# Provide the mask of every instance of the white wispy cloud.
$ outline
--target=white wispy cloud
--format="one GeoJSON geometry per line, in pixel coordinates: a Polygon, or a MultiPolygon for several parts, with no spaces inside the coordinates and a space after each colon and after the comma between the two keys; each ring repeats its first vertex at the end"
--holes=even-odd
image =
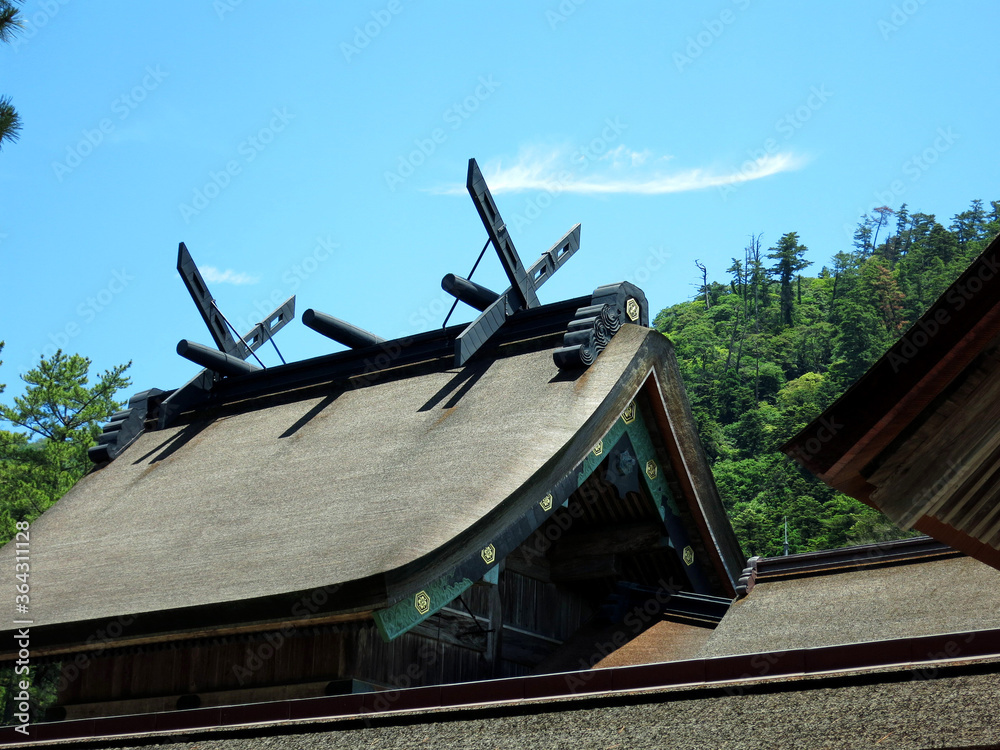
{"type": "Polygon", "coordinates": [[[231,269],[221,270],[211,266],[198,267],[202,275],[206,282],[240,285],[254,284],[259,281],[259,277],[253,276],[242,272],[238,272],[231,269]]]}
{"type": "MultiPolygon", "coordinates": [[[[588,157],[566,148],[525,148],[512,163],[499,159],[482,166],[482,170],[492,193],[531,191],[539,190],[593,195],[606,194],[631,194],[652,195],[685,192],[742,183],[801,168],[807,161],[804,157],[788,152],[769,154],[755,160],[748,160],[734,167],[696,167],[667,169],[665,164],[674,158],[669,155],[657,155],[647,149],[639,152],[620,145],[597,157],[588,157]]],[[[439,194],[465,194],[465,186],[450,185],[430,191],[439,194]]]]}
{"type": "MultiPolygon", "coordinates": [[[[628,148],[623,145],[619,146],[606,152],[606,153],[599,157],[600,161],[610,162],[612,168],[621,168],[625,166],[637,167],[643,164],[654,154],[648,149],[641,151],[636,151],[628,148]]],[[[672,156],[664,156],[663,160],[669,160],[672,156]]]]}

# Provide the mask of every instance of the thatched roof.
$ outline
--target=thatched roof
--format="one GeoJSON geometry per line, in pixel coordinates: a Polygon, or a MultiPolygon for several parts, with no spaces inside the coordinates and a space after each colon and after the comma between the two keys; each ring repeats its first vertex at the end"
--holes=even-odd
{"type": "Polygon", "coordinates": [[[813,648],[1000,628],[1000,572],[965,556],[931,560],[921,559],[878,567],[871,566],[756,583],[749,595],[734,604],[698,654],[702,658],[801,648],[813,648]]]}
{"type": "MultiPolygon", "coordinates": [[[[32,525],[32,613],[35,629],[63,643],[82,640],[103,620],[138,615],[128,632],[141,634],[245,622],[286,620],[302,593],[326,586],[331,593],[322,614],[385,606],[494,538],[521,516],[588,454],[645,384],[674,434],[684,475],[701,517],[709,519],[711,546],[724,579],[735,580],[743,561],[700,449],[668,341],[657,331],[626,325],[589,369],[568,376],[554,365],[551,339],[521,342],[457,370],[445,360],[386,374],[361,388],[335,382],[288,394],[268,393],[190,415],[185,423],[146,432],[111,463],[91,473],[32,525]]],[[[0,564],[13,569],[13,547],[0,551],[0,564]]]]}

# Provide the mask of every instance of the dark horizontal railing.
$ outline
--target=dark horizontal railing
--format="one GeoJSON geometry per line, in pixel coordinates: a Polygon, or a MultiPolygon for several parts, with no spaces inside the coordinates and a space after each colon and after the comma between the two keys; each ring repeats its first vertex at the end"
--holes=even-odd
{"type": "Polygon", "coordinates": [[[10,727],[0,728],[0,746],[144,735],[312,720],[370,719],[402,711],[433,711],[508,703],[533,702],[539,711],[547,710],[549,700],[598,694],[611,695],[687,686],[723,686],[744,684],[790,677],[823,676],[893,667],[915,668],[927,677],[934,676],[928,665],[934,663],[934,669],[992,658],[1000,659],[1000,629],[975,631],[774,652],[696,659],[652,664],[365,693],[122,716],[71,720],[30,725],[28,739],[10,727]]]}

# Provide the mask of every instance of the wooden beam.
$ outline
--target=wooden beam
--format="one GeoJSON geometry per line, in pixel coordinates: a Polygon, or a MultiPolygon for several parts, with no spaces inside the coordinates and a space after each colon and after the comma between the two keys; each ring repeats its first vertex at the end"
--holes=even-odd
{"type": "Polygon", "coordinates": [[[669,545],[663,525],[651,523],[633,523],[613,527],[599,531],[565,535],[556,545],[551,557],[553,563],[565,561],[575,557],[615,554],[633,554],[658,550],[669,545]]]}
{"type": "Polygon", "coordinates": [[[523,576],[548,583],[552,582],[550,563],[543,552],[535,553],[531,546],[537,536],[531,535],[523,545],[509,554],[504,562],[506,569],[523,576]],[[525,553],[525,547],[529,547],[529,552],[525,553]]]}
{"type": "Polygon", "coordinates": [[[488,592],[489,622],[487,641],[486,657],[492,668],[492,677],[497,678],[502,676],[501,664],[502,658],[503,630],[503,618],[502,589],[505,577],[505,567],[502,562],[498,568],[497,585],[490,587],[488,592]]]}
{"type": "Polygon", "coordinates": [[[527,666],[536,666],[564,644],[561,641],[506,624],[503,629],[502,659],[508,661],[527,666]]]}
{"type": "Polygon", "coordinates": [[[474,584],[470,578],[458,578],[454,570],[449,574],[429,582],[417,593],[404,598],[390,607],[374,611],[372,615],[380,634],[385,641],[389,642],[432,616],[467,590],[474,584]]]}
{"type": "Polygon", "coordinates": [[[617,555],[611,554],[584,556],[569,558],[564,561],[553,561],[552,568],[552,581],[558,583],[582,581],[606,577],[618,576],[622,573],[620,559],[617,555]]]}
{"type": "Polygon", "coordinates": [[[466,613],[445,607],[426,620],[413,627],[410,632],[450,645],[468,649],[486,654],[488,644],[486,631],[490,621],[480,618],[473,619],[466,613]]]}
{"type": "MultiPolygon", "coordinates": [[[[176,642],[262,632],[273,632],[291,630],[301,630],[317,626],[355,622],[368,619],[373,615],[370,610],[321,616],[295,620],[283,620],[253,623],[239,626],[180,630],[158,635],[95,640],[63,646],[33,648],[32,652],[33,656],[54,656],[98,651],[103,654],[113,649],[122,648],[137,648],[152,645],[169,645],[176,642]]],[[[0,663],[17,659],[17,651],[0,652],[0,663]]]]}
{"type": "MultiPolygon", "coordinates": [[[[495,620],[479,616],[474,617],[462,610],[445,607],[435,615],[412,628],[411,632],[452,645],[487,653],[490,645],[489,634],[482,632],[489,629],[495,620]],[[472,642],[477,642],[478,646],[471,646],[472,642]]],[[[498,670],[500,659],[534,667],[563,645],[563,641],[508,624],[502,624],[495,634],[496,653],[494,657],[494,664],[498,670]]]]}

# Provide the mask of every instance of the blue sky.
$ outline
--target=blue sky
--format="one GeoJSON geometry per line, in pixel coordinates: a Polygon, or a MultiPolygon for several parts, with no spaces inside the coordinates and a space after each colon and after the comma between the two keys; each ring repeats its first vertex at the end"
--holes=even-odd
{"type": "MultiPolygon", "coordinates": [[[[998,68],[992,37],[1000,9],[987,0],[874,0],[816,4],[730,0],[693,3],[510,0],[500,5],[416,0],[273,3],[250,0],[180,0],[166,4],[28,0],[21,7],[28,26],[14,43],[0,47],[0,92],[11,97],[23,120],[22,138],[0,151],[3,367],[6,401],[21,391],[19,375],[57,347],[91,357],[96,371],[132,359],[132,391],[179,386],[199,370],[174,352],[179,338],[212,343],[174,268],[178,242],[186,242],[224,312],[243,331],[291,294],[297,294],[297,317],[311,306],[389,338],[440,326],[451,300],[439,288],[443,274],[467,274],[487,236],[463,187],[468,158],[477,157],[526,266],[574,224],[582,222],[581,249],[540,292],[542,303],[583,295],[603,284],[629,279],[643,287],[653,312],[694,295],[699,259],[718,280],[755,232],[769,248],[784,232],[797,231],[817,270],[836,252],[847,249],[860,214],[881,204],[936,214],[945,225],[973,199],[999,199],[995,92],[998,68]]],[[[304,359],[341,348],[294,321],[276,337],[286,360],[304,359]]],[[[473,278],[498,290],[507,287],[500,263],[491,252],[473,278]]],[[[453,322],[472,319],[473,310],[460,305],[453,322]]],[[[279,360],[267,347],[260,354],[268,366],[279,360]]]]}

